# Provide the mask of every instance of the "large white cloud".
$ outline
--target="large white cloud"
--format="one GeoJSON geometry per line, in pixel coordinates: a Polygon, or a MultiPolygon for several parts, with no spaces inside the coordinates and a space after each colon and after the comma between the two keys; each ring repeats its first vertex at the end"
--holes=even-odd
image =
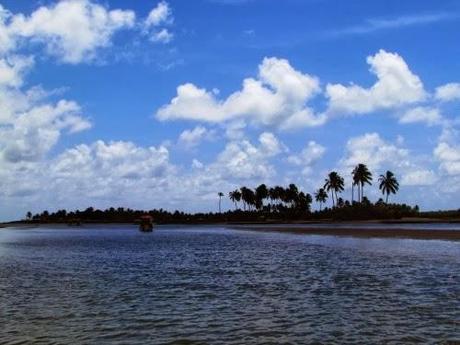
{"type": "Polygon", "coordinates": [[[344,175],[349,178],[354,167],[360,163],[366,164],[372,172],[376,178],[387,170],[393,171],[400,179],[401,185],[414,186],[424,186],[433,184],[437,179],[435,173],[430,169],[425,167],[409,149],[403,147],[401,143],[392,143],[384,139],[377,133],[366,133],[366,134],[348,139],[346,146],[345,155],[339,163],[340,168],[344,175]]]}
{"type": "Polygon", "coordinates": [[[45,46],[47,53],[57,58],[62,62],[74,64],[91,61],[97,57],[97,52],[102,48],[111,46],[114,34],[121,30],[138,28],[150,37],[151,41],[165,43],[172,41],[173,34],[163,26],[172,23],[172,11],[168,3],[164,1],[160,2],[152,10],[144,21],[136,21],[136,14],[133,10],[111,9],[92,0],[61,0],[46,6],[41,6],[28,15],[21,13],[11,13],[0,5],[0,55],[10,54],[23,48],[30,48],[31,43],[36,43],[45,46]]]}
{"type": "Polygon", "coordinates": [[[39,87],[31,88],[24,90],[21,86],[23,82],[24,74],[33,63],[33,58],[13,56],[5,59],[0,59],[0,163],[5,164],[26,161],[37,161],[43,158],[55,145],[63,132],[73,133],[88,129],[91,125],[89,121],[81,115],[82,111],[76,102],[63,99],[56,102],[49,102],[47,93],[39,87]]]}
{"type": "Polygon", "coordinates": [[[112,35],[120,29],[133,27],[135,23],[135,13],[130,10],[110,10],[101,5],[92,2],[88,0],[64,0],[48,7],[42,6],[28,16],[20,13],[8,16],[0,31],[6,34],[5,39],[0,39],[1,48],[4,52],[13,49],[12,41],[23,39],[29,39],[44,44],[49,53],[68,63],[77,63],[94,59],[96,49],[110,45],[112,35]]]}
{"type": "Polygon", "coordinates": [[[259,66],[259,73],[257,78],[248,78],[243,81],[242,89],[231,94],[228,98],[221,100],[217,98],[216,94],[189,83],[181,85],[177,88],[177,96],[168,104],[160,108],[156,114],[158,119],[163,120],[184,119],[211,122],[220,122],[244,118],[256,124],[281,126],[284,130],[296,127],[315,126],[324,123],[325,118],[316,116],[312,110],[306,106],[307,101],[320,91],[318,78],[300,72],[294,69],[287,60],[275,58],[265,58],[259,66]]]}
{"type": "Polygon", "coordinates": [[[329,107],[328,112],[332,114],[361,114],[370,113],[382,109],[387,109],[396,108],[404,105],[411,104],[424,100],[427,95],[420,78],[411,71],[402,57],[395,53],[391,53],[381,50],[376,55],[367,57],[367,61],[370,66],[370,72],[376,75],[377,79],[376,83],[368,89],[364,87],[352,84],[348,86],[340,84],[328,84],[326,88],[326,94],[329,99],[329,107]]]}

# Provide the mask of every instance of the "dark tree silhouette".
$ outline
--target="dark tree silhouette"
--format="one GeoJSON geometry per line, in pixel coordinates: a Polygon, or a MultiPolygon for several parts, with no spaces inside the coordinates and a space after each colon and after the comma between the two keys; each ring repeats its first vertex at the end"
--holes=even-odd
{"type": "Polygon", "coordinates": [[[337,194],[343,191],[344,189],[344,179],[336,172],[334,171],[329,173],[328,177],[325,181],[324,187],[326,191],[331,192],[332,201],[333,203],[333,207],[337,206],[336,205],[337,198],[337,194]]]}
{"type": "Polygon", "coordinates": [[[262,184],[258,186],[255,191],[255,203],[256,209],[260,210],[263,206],[263,202],[267,197],[268,199],[268,194],[269,192],[266,185],[264,184],[262,184]]]}
{"type": "Polygon", "coordinates": [[[318,202],[320,206],[320,212],[322,209],[322,204],[326,202],[328,197],[328,196],[324,188],[319,188],[315,194],[315,198],[316,202],[318,202]]]}
{"type": "Polygon", "coordinates": [[[367,184],[371,185],[372,179],[372,174],[369,170],[365,164],[358,164],[354,169],[352,173],[353,175],[353,184],[359,185],[358,186],[358,201],[361,203],[364,195],[364,185],[367,184]]]}
{"type": "Polygon", "coordinates": [[[239,209],[238,208],[238,202],[242,201],[241,200],[241,192],[239,190],[235,190],[231,192],[229,192],[229,196],[230,200],[234,203],[235,207],[235,210],[239,209]]]}
{"type": "Polygon", "coordinates": [[[379,183],[379,188],[382,192],[382,194],[386,194],[386,203],[388,203],[388,198],[390,194],[390,193],[395,194],[399,189],[399,183],[396,178],[394,174],[390,171],[387,171],[384,175],[380,175],[379,179],[380,185],[379,183]]]}

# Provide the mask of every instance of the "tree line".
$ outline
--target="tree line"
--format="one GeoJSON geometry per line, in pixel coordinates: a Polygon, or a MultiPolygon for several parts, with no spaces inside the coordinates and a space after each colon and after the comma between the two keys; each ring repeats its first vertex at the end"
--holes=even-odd
{"type": "Polygon", "coordinates": [[[128,223],[137,221],[142,215],[150,214],[156,223],[188,223],[266,221],[323,220],[384,219],[418,216],[419,212],[418,206],[412,207],[405,204],[388,203],[390,194],[396,194],[399,189],[399,183],[392,171],[387,171],[378,177],[378,187],[385,199],[380,198],[376,203],[371,203],[365,195],[365,187],[372,185],[373,175],[365,164],[358,164],[351,173],[351,200],[346,200],[340,196],[345,188],[345,180],[338,172],[333,171],[328,174],[322,186],[312,195],[303,191],[294,184],[270,187],[265,184],[260,185],[253,189],[244,186],[229,192],[228,196],[235,209],[222,212],[222,200],[226,195],[222,192],[218,192],[218,212],[198,213],[193,214],[177,211],[171,212],[163,209],[146,211],[121,208],[111,208],[104,210],[100,210],[90,207],[83,211],[71,211],[62,210],[52,213],[47,211],[34,215],[30,212],[25,216],[29,222],[52,223],[71,223],[75,221],[103,223],[128,223]],[[319,210],[312,212],[311,207],[314,199],[319,205],[319,210]],[[329,199],[333,207],[323,207],[329,199]]]}
{"type": "MultiPolygon", "coordinates": [[[[291,184],[286,188],[279,186],[268,188],[264,183],[252,190],[244,186],[228,193],[229,198],[234,204],[236,211],[242,201],[243,210],[253,210],[273,212],[285,211],[287,209],[295,209],[299,211],[310,211],[310,206],[313,200],[311,194],[300,191],[295,184],[291,184]]],[[[325,180],[324,185],[314,193],[315,202],[318,202],[320,211],[330,196],[333,208],[361,203],[365,200],[364,191],[365,184],[372,185],[372,174],[365,164],[359,164],[352,170],[352,194],[351,203],[338,196],[344,191],[345,185],[344,178],[335,171],[330,172],[325,180]],[[355,188],[357,192],[357,198],[355,201],[355,188]]],[[[393,172],[387,170],[385,174],[380,175],[379,180],[379,189],[386,198],[385,204],[388,204],[389,194],[396,194],[399,189],[399,184],[393,172]]],[[[221,203],[224,193],[219,192],[219,212],[221,212],[221,203]]]]}

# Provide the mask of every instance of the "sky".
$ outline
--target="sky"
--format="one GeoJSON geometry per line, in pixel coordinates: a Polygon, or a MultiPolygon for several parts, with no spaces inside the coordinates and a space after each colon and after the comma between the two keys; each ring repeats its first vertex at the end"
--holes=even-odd
{"type": "MultiPolygon", "coordinates": [[[[460,26],[460,2],[453,0],[364,1],[322,0],[176,0],[162,1],[80,0],[42,1],[0,0],[0,220],[19,219],[28,211],[120,207],[196,211],[217,211],[218,194],[243,186],[296,184],[310,194],[322,186],[328,172],[336,170],[344,177],[347,187],[341,197],[351,198],[350,172],[357,163],[368,164],[375,182],[364,191],[373,202],[382,196],[377,187],[378,176],[391,169],[402,187],[390,200],[420,206],[421,210],[456,209],[460,208],[460,46],[457,39],[460,26]]],[[[224,210],[233,207],[229,200],[223,201],[224,210]]]]}

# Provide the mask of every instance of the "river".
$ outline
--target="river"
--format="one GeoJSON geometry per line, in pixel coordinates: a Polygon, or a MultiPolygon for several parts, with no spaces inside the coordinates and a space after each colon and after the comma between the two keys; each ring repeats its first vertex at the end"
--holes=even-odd
{"type": "Polygon", "coordinates": [[[0,343],[9,344],[303,344],[391,344],[412,343],[437,344],[460,339],[460,242],[426,240],[359,238],[244,231],[213,227],[157,227],[153,233],[141,233],[131,226],[86,226],[81,228],[0,229],[0,343]]]}

